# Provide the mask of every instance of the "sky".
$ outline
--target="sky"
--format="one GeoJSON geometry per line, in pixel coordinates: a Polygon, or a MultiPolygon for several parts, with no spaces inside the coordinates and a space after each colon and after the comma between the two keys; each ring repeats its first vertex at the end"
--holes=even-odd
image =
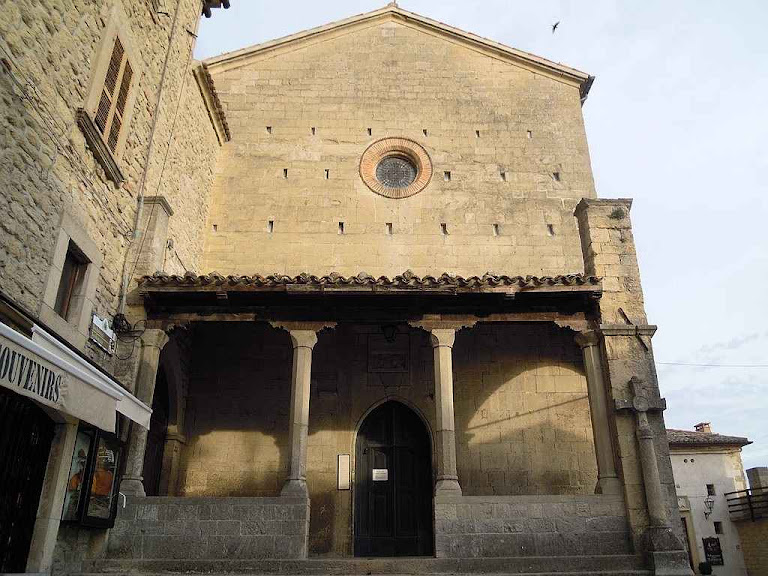
{"type": "MultiPolygon", "coordinates": [[[[660,326],[653,342],[661,391],[667,400],[666,427],[688,429],[700,421],[711,421],[713,432],[747,437],[754,442],[742,451],[745,468],[768,465],[768,183],[768,36],[764,29],[768,16],[768,3],[763,0],[714,1],[710,0],[647,0],[640,2],[600,0],[401,0],[400,7],[487,38],[585,71],[597,77],[583,110],[598,195],[604,198],[633,198],[632,219],[649,322],[660,326]],[[719,365],[715,367],[680,366],[673,363],[719,365]],[[550,25],[561,22],[554,35],[550,25]]],[[[201,59],[269,40],[385,6],[386,0],[283,0],[233,0],[230,10],[214,10],[214,17],[201,23],[195,57],[201,59]]]]}

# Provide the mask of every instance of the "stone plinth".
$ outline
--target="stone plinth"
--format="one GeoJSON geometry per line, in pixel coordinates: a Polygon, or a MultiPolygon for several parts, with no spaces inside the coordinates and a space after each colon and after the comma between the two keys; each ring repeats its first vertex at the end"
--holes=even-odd
{"type": "Polygon", "coordinates": [[[161,497],[128,497],[126,507],[119,510],[115,526],[110,533],[106,558],[140,560],[295,559],[306,558],[309,520],[309,500],[299,498],[183,498],[161,497]]]}
{"type": "Polygon", "coordinates": [[[621,555],[632,553],[623,497],[604,495],[558,496],[446,496],[435,498],[435,536],[437,557],[464,558],[601,555],[621,555]]]}

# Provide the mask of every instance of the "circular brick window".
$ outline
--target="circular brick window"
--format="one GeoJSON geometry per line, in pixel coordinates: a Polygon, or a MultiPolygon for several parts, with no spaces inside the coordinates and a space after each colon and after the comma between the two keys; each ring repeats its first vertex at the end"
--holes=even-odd
{"type": "Polygon", "coordinates": [[[391,198],[403,198],[411,196],[423,190],[430,181],[432,174],[432,168],[431,161],[425,149],[417,143],[411,140],[403,138],[385,138],[374,143],[365,151],[361,159],[360,168],[361,178],[370,189],[383,196],[391,198]]]}

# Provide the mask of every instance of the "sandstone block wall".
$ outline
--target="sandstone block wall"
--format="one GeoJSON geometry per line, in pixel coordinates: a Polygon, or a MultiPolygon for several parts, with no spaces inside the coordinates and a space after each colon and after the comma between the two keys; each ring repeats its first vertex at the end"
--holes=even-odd
{"type": "Polygon", "coordinates": [[[170,560],[221,560],[271,558],[303,558],[306,554],[309,504],[305,501],[286,498],[233,498],[224,500],[219,498],[130,498],[126,507],[122,509],[110,534],[107,557],[115,559],[170,560]]]}
{"type": "Polygon", "coordinates": [[[475,557],[601,555],[631,554],[626,514],[622,498],[598,495],[573,496],[487,497],[467,497],[439,498],[435,504],[436,553],[440,557],[458,558],[475,557]]]}
{"type": "MultiPolygon", "coordinates": [[[[459,332],[454,349],[457,446],[460,481],[465,494],[592,494],[597,478],[586,387],[577,349],[570,335],[540,326],[482,326],[459,332]]],[[[287,332],[260,325],[208,324],[196,328],[186,420],[187,443],[182,456],[180,494],[188,496],[277,496],[286,476],[292,350],[287,332]]],[[[386,344],[379,326],[343,325],[321,332],[313,353],[307,468],[307,479],[312,505],[309,551],[314,554],[351,555],[351,524],[353,507],[350,491],[337,491],[337,454],[355,454],[355,432],[370,408],[387,399],[398,399],[416,410],[434,430],[434,417],[432,349],[426,332],[401,326],[393,344],[386,344]],[[407,370],[400,373],[380,373],[371,369],[372,354],[393,352],[407,356],[407,370]]]]}
{"type": "MultiPolygon", "coordinates": [[[[200,0],[182,0],[165,3],[169,13],[180,10],[169,61],[162,104],[155,110],[161,73],[171,33],[171,18],[153,13],[147,0],[105,0],[85,3],[69,0],[62,2],[13,2],[5,6],[0,25],[2,56],[9,62],[11,71],[0,69],[0,209],[9,216],[0,221],[0,290],[35,315],[39,312],[62,212],[69,212],[104,254],[93,312],[110,319],[117,307],[122,273],[136,216],[137,196],[147,157],[152,120],[158,118],[153,156],[145,194],[167,196],[176,212],[169,227],[178,253],[168,252],[166,264],[170,272],[196,267],[208,201],[207,196],[218,146],[198,88],[189,69],[193,38],[184,29],[195,30],[200,16],[200,0]],[[123,8],[127,20],[121,23],[141,48],[143,74],[136,90],[137,98],[125,149],[119,164],[127,180],[124,188],[116,189],[95,160],[74,120],[77,109],[83,106],[92,73],[91,67],[111,8],[117,1],[123,8]],[[172,149],[165,161],[169,143],[172,149]]],[[[87,345],[87,355],[110,371],[114,360],[94,346],[87,345]]]]}
{"type": "Polygon", "coordinates": [[[556,274],[582,271],[580,244],[572,212],[579,199],[595,195],[577,88],[483,54],[403,22],[381,22],[268,52],[242,65],[210,65],[233,135],[218,164],[202,269],[241,274],[285,272],[397,274],[409,268],[420,274],[460,273],[556,274]],[[359,175],[360,156],[371,143],[386,136],[402,136],[419,142],[430,154],[435,174],[426,189],[410,198],[394,200],[377,195],[366,187],[359,175]],[[344,222],[345,234],[339,234],[338,222],[344,222]],[[386,223],[392,223],[392,236],[386,233],[386,223]],[[268,221],[275,223],[273,233],[268,233],[268,221]],[[448,235],[441,233],[441,222],[446,224],[448,235]],[[494,235],[493,224],[499,224],[499,236],[494,235]]]}
{"type": "Polygon", "coordinates": [[[763,519],[755,522],[740,522],[736,524],[743,552],[744,560],[747,570],[748,576],[759,576],[768,573],[768,535],[768,519],[763,519]]]}

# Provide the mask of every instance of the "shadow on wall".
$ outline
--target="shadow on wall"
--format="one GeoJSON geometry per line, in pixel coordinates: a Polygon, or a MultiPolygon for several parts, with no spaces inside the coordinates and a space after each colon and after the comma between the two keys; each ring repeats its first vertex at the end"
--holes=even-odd
{"type": "Polygon", "coordinates": [[[458,471],[465,495],[589,494],[594,491],[597,475],[586,383],[580,351],[571,332],[552,325],[511,325],[495,326],[487,324],[459,332],[454,349],[455,401],[458,471]]]}
{"type": "MultiPolygon", "coordinates": [[[[459,474],[465,495],[568,494],[592,494],[597,479],[586,386],[580,352],[569,331],[546,325],[481,325],[459,332],[454,349],[455,404],[459,474]]],[[[191,496],[277,496],[286,477],[292,347],[287,332],[266,325],[210,323],[196,326],[186,419],[187,444],[183,456],[180,494],[191,496]]],[[[337,455],[354,453],[355,431],[366,411],[386,399],[398,399],[422,414],[434,432],[433,352],[426,332],[400,325],[391,343],[384,339],[380,325],[342,325],[320,333],[314,350],[307,463],[307,480],[312,503],[310,523],[310,549],[313,554],[343,555],[351,553],[352,491],[337,491],[337,455]]]]}

